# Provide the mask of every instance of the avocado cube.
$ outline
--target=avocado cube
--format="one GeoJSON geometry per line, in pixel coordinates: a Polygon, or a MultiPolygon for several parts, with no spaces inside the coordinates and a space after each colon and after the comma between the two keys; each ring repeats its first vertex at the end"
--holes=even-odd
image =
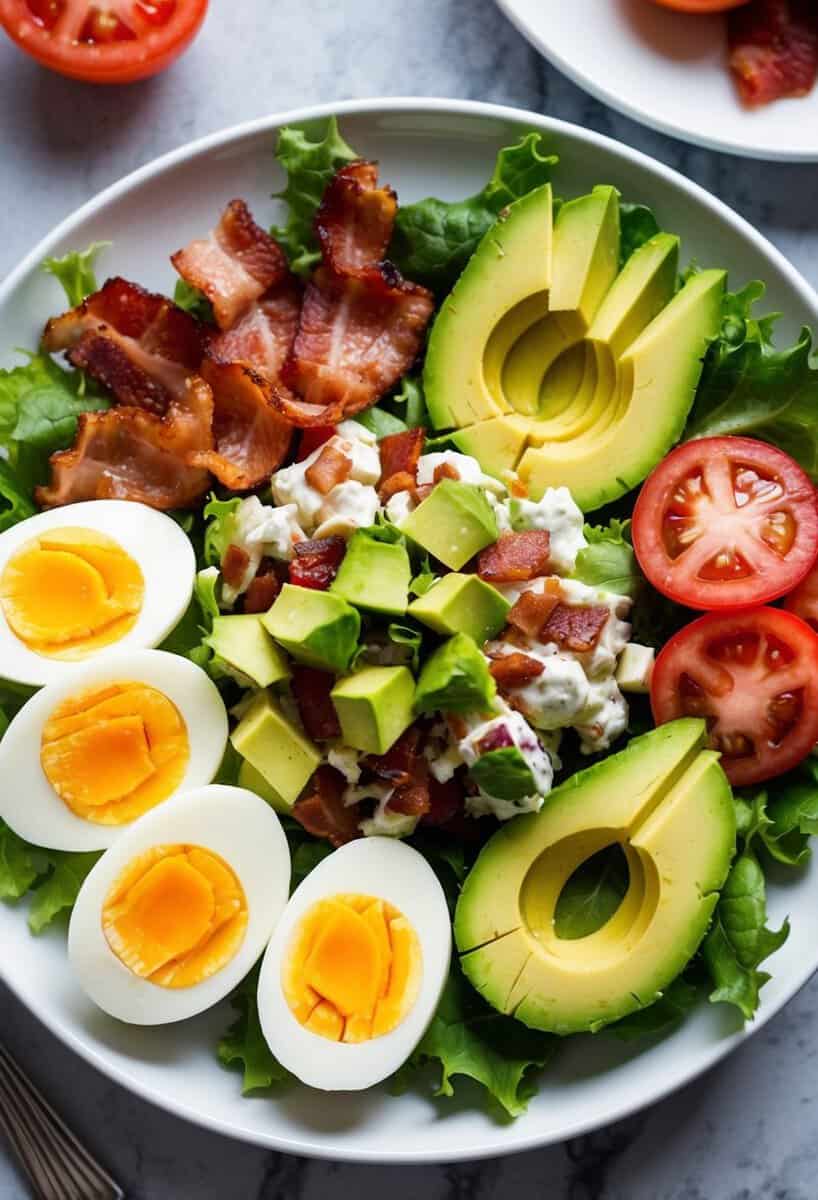
{"type": "Polygon", "coordinates": [[[403,544],[379,541],[360,529],[350,539],[346,553],[330,591],[356,607],[387,615],[402,616],[406,611],[411,573],[411,566],[407,550],[403,544]]]}
{"type": "Polygon", "coordinates": [[[505,624],[511,605],[497,590],[474,575],[453,572],[444,576],[427,592],[409,605],[408,614],[438,633],[448,635],[459,633],[467,634],[479,645],[498,634],[505,624]]]}
{"type": "Polygon", "coordinates": [[[214,617],[212,631],[206,641],[218,659],[222,660],[226,673],[239,677],[239,682],[247,682],[257,687],[265,687],[288,678],[289,672],[286,660],[263,626],[259,614],[238,614],[214,617]]]}
{"type": "Polygon", "coordinates": [[[262,774],[245,759],[242,759],[239,769],[237,782],[239,786],[257,794],[279,812],[286,813],[290,811],[290,806],[285,804],[278,792],[271,786],[262,774]]]}
{"type": "Polygon", "coordinates": [[[331,695],[341,726],[343,742],[363,752],[380,755],[385,753],[412,722],[415,684],[412,674],[407,667],[373,667],[366,668],[339,681],[332,690],[331,695]]]}
{"type": "Polygon", "coordinates": [[[415,710],[419,713],[429,713],[437,711],[461,713],[484,712],[489,709],[496,693],[496,685],[490,673],[487,660],[472,638],[463,633],[457,633],[437,649],[426,662],[418,680],[415,698],[415,710]]]}
{"type": "Polygon", "coordinates": [[[289,812],[321,760],[321,753],[285,715],[267,692],[263,691],[256,696],[231,735],[231,742],[240,755],[257,771],[272,789],[270,802],[278,812],[289,812]]]}
{"type": "Polygon", "coordinates": [[[457,570],[483,548],[497,540],[499,533],[494,513],[486,497],[478,486],[444,478],[429,495],[401,524],[402,532],[452,570],[457,570]]]}
{"type": "Polygon", "coordinates": [[[340,597],[327,592],[285,584],[269,611],[261,617],[262,624],[272,637],[300,663],[337,673],[346,672],[357,646],[360,629],[360,617],[357,610],[340,597]]]}

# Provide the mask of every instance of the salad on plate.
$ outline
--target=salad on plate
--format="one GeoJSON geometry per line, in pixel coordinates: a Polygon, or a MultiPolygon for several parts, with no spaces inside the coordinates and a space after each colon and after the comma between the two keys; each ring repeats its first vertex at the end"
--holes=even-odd
{"type": "Polygon", "coordinates": [[[500,152],[487,186],[467,199],[403,204],[331,122],[281,129],[276,155],[286,174],[283,223],[268,230],[239,198],[171,259],[179,277],[173,300],[114,274],[99,288],[97,267],[116,263],[116,248],[99,244],[46,262],[69,306],[46,322],[40,346],[0,373],[0,898],[27,902],[31,931],[68,921],[67,968],[88,1000],[116,1020],[149,1026],[190,1018],[229,996],[235,1010],[215,1053],[243,1071],[244,1090],[287,1088],[293,1078],[323,1091],[432,1086],[448,1096],[463,1075],[478,1083],[496,1112],[518,1116],[565,1038],[587,1035],[649,1040],[670,1033],[696,1004],[731,1005],[739,1022],[754,1017],[770,959],[789,933],[767,927],[765,892],[769,868],[803,868],[818,821],[818,375],[809,331],[779,349],[758,281],[731,292],[724,269],[688,262],[660,214],[603,182],[580,197],[560,193],[558,161],[535,131],[500,152]]]}

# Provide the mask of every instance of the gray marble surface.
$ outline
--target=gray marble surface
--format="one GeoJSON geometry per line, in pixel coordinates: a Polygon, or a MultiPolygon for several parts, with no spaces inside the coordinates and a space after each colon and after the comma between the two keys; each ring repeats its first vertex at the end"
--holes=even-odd
{"type": "MultiPolygon", "coordinates": [[[[760,164],[692,148],[642,128],[587,97],[541,60],[487,0],[214,0],[206,26],[192,50],[170,73],[127,89],[94,90],[39,71],[4,41],[0,45],[0,275],[63,216],[116,178],[185,141],[235,122],[311,102],[380,95],[454,96],[514,104],[581,123],[641,148],[703,184],[753,221],[818,285],[818,235],[816,167],[760,164]]],[[[551,1200],[810,1200],[818,1196],[818,979],[763,1031],[717,1069],[675,1096],[632,1119],[561,1147],[478,1164],[419,1168],[372,1168],[312,1163],[248,1147],[193,1128],[135,1099],[76,1059],[0,988],[0,1032],[30,1073],[137,1200],[370,1200],[387,1193],[391,1200],[493,1200],[547,1196],[551,1200]]],[[[0,1200],[21,1200],[29,1193],[0,1144],[0,1200]]]]}

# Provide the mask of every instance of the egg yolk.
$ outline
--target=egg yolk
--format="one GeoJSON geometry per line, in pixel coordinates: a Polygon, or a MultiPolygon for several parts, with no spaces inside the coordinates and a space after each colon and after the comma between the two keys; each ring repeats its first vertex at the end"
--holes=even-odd
{"type": "Polygon", "coordinates": [[[133,626],[142,607],[145,583],[139,566],[114,539],[90,529],[62,528],[45,533],[25,543],[8,561],[0,577],[0,604],[10,629],[29,649],[43,656],[70,661],[83,659],[99,648],[120,640],[133,626]]]}
{"type": "Polygon", "coordinates": [[[418,935],[402,913],[389,903],[368,895],[340,895],[319,901],[305,915],[296,930],[283,969],[282,984],[287,1003],[301,1025],[327,1039],[357,1044],[387,1034],[402,1022],[418,998],[422,972],[422,955],[418,935]]]}
{"type": "Polygon", "coordinates": [[[63,701],[55,708],[43,727],[40,756],[42,768],[55,792],[75,815],[100,825],[119,825],[131,821],[168,797],[181,784],[190,758],[187,726],[175,705],[161,692],[140,682],[118,682],[84,691],[63,701]]]}
{"type": "Polygon", "coordinates": [[[241,883],[227,863],[210,850],[190,845],[159,845],[136,857],[123,871],[106,898],[102,913],[102,931],[113,953],[135,975],[161,987],[176,989],[194,986],[214,975],[232,960],[242,946],[248,922],[247,902],[241,883]]]}

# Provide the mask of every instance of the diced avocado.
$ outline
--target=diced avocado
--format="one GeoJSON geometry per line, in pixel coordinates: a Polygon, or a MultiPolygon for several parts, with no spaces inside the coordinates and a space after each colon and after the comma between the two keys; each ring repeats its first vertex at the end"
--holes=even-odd
{"type": "Polygon", "coordinates": [[[259,615],[251,614],[216,616],[213,621],[212,633],[205,640],[219,660],[223,660],[226,671],[257,687],[266,687],[290,677],[286,660],[263,626],[259,615]]]}
{"type": "Polygon", "coordinates": [[[401,525],[401,531],[408,537],[452,570],[457,570],[482,549],[497,540],[499,533],[495,515],[483,492],[475,485],[444,478],[401,525]]]}
{"type": "Polygon", "coordinates": [[[238,775],[238,786],[254,792],[267,802],[278,812],[288,812],[291,806],[285,804],[280,795],[257,769],[251,765],[247,759],[243,759],[240,765],[238,775]]]}
{"type": "Polygon", "coordinates": [[[412,722],[415,680],[407,667],[373,667],[367,667],[340,680],[332,690],[331,697],[341,725],[343,743],[367,753],[380,755],[385,753],[412,722]]]}
{"type": "Polygon", "coordinates": [[[469,774],[479,788],[489,796],[514,802],[537,794],[537,784],[532,772],[520,750],[515,746],[508,746],[482,754],[470,767],[469,774]]]}
{"type": "Polygon", "coordinates": [[[438,633],[445,635],[460,633],[467,634],[479,645],[498,634],[505,624],[511,605],[501,593],[475,575],[453,572],[445,575],[424,594],[409,605],[408,614],[438,633]]]}
{"type": "Polygon", "coordinates": [[[284,714],[267,691],[261,691],[253,700],[231,735],[231,742],[240,755],[257,771],[272,789],[270,802],[280,813],[290,810],[321,760],[321,753],[284,714]]]}
{"type": "Polygon", "coordinates": [[[455,913],[455,935],[464,973],[489,1003],[531,1027],[564,1035],[597,1029],[653,1002],[683,969],[704,938],[735,850],[735,812],[730,788],[716,754],[705,749],[705,721],[682,718],[634,740],[624,750],[575,775],[554,791],[538,814],[525,814],[508,823],[487,843],[466,880],[455,913]],[[583,937],[559,937],[554,916],[564,887],[582,864],[606,847],[620,844],[629,868],[629,886],[618,908],[599,928],[583,937]]]}
{"type": "Polygon", "coordinates": [[[261,617],[262,623],[271,636],[300,663],[336,673],[346,672],[357,646],[360,630],[360,617],[358,611],[339,596],[327,592],[285,584],[269,611],[261,617]]]}
{"type": "Polygon", "coordinates": [[[504,473],[514,469],[525,447],[530,424],[529,419],[515,414],[509,414],[470,425],[452,434],[450,439],[457,449],[476,458],[485,472],[501,479],[504,473]]]}
{"type": "Polygon", "coordinates": [[[346,553],[330,591],[357,607],[389,615],[401,616],[406,612],[411,574],[411,566],[407,550],[403,544],[379,541],[360,529],[350,538],[346,553]]]}
{"type": "Polygon", "coordinates": [[[437,648],[427,660],[418,680],[415,698],[415,708],[418,713],[430,713],[438,710],[455,713],[484,712],[489,709],[496,693],[496,686],[490,672],[487,660],[473,639],[464,633],[457,633],[437,648]]]}

